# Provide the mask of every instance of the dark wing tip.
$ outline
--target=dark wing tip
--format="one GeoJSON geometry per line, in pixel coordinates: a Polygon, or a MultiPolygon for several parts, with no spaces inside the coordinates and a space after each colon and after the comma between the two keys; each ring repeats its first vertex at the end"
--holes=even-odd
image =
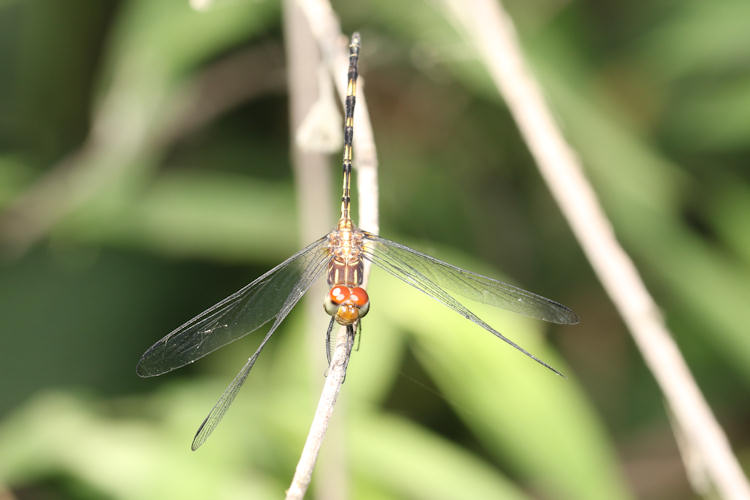
{"type": "Polygon", "coordinates": [[[578,315],[572,310],[568,309],[567,313],[565,316],[565,321],[563,324],[575,325],[580,323],[580,319],[578,315]]]}
{"type": "Polygon", "coordinates": [[[197,434],[194,438],[193,442],[191,444],[191,451],[195,452],[205,441],[205,439],[199,439],[198,435],[197,434]]]}
{"type": "Polygon", "coordinates": [[[203,421],[197,431],[191,444],[191,451],[195,451],[205,442],[207,438],[211,433],[212,429],[207,430],[205,433],[203,432],[206,425],[210,417],[210,413],[203,421]]]}
{"type": "Polygon", "coordinates": [[[580,323],[580,318],[573,310],[566,306],[558,303],[556,303],[556,309],[554,318],[547,320],[554,323],[564,325],[574,325],[580,323]]]}

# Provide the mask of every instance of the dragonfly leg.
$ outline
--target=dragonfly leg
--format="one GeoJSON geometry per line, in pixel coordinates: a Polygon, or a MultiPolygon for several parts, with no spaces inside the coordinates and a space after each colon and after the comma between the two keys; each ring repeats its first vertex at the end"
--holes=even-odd
{"type": "Polygon", "coordinates": [[[329,324],[326,334],[325,343],[325,350],[327,362],[330,367],[331,361],[331,353],[330,344],[331,334],[334,324],[334,318],[332,317],[329,324]]]}
{"type": "Polygon", "coordinates": [[[325,351],[327,362],[327,366],[324,372],[324,377],[327,377],[330,368],[331,358],[331,349],[330,342],[331,334],[334,324],[334,318],[332,318],[327,329],[325,340],[325,351]]]}
{"type": "Polygon", "coordinates": [[[355,334],[356,340],[356,345],[353,349],[358,352],[360,348],[360,347],[362,332],[361,320],[358,320],[355,334]]]}
{"type": "Polygon", "coordinates": [[[346,327],[346,355],[344,367],[344,377],[342,381],[342,385],[346,379],[346,373],[348,366],[354,342],[355,331],[353,327],[350,325],[346,327]]]}

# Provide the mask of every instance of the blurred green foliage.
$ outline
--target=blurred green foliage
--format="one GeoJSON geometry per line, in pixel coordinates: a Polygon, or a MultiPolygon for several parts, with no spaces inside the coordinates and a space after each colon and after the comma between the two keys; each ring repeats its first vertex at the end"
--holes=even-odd
{"type": "MultiPolygon", "coordinates": [[[[272,0],[218,0],[215,7],[198,14],[184,0],[119,2],[7,0],[0,7],[0,207],[15,225],[0,238],[11,246],[41,219],[40,241],[22,253],[4,258],[0,279],[0,484],[19,498],[279,498],[291,478],[324,377],[310,377],[304,308],[294,311],[264,353],[224,422],[198,453],[188,451],[193,431],[257,342],[254,335],[162,380],[139,380],[133,371],[141,351],[175,326],[245,284],[307,243],[298,239],[285,92],[265,65],[244,66],[242,55],[283,46],[280,5],[272,0]],[[204,78],[226,62],[257,91],[205,118],[197,105],[226,92],[226,82],[204,78]],[[17,210],[19,199],[46,181],[48,188],[32,213],[17,210]]],[[[480,316],[563,371],[567,380],[552,376],[462,318],[388,276],[374,272],[369,290],[374,303],[342,392],[338,424],[346,438],[345,474],[352,498],[684,498],[692,496],[658,389],[548,194],[509,115],[466,42],[431,2],[334,2],[346,30],[363,32],[362,64],[380,157],[381,233],[476,272],[506,277],[573,307],[583,320],[579,327],[552,327],[479,306],[480,316]]],[[[746,425],[750,411],[750,339],[746,319],[750,297],[750,30],[750,4],[743,0],[628,3],[542,0],[507,2],[534,70],[570,142],[575,146],[624,246],[632,254],[707,397],[746,467],[750,454],[746,425]]]]}

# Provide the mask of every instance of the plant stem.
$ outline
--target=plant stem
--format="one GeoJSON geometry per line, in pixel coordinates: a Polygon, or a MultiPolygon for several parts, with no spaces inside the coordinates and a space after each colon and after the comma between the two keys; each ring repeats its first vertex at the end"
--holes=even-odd
{"type": "MultiPolygon", "coordinates": [[[[286,499],[302,499],[309,486],[317,458],[332,415],[336,400],[345,376],[352,345],[347,340],[346,329],[340,328],[326,381],[294,476],[286,495],[286,499]]],[[[357,103],[354,120],[354,134],[355,166],[357,173],[357,194],[359,213],[359,228],[378,234],[377,155],[364,93],[364,82],[360,76],[358,83],[357,103]]],[[[297,0],[297,4],[304,14],[317,44],[323,62],[326,66],[342,102],[346,95],[346,75],[348,66],[347,39],[342,33],[339,22],[329,2],[325,0],[297,0]]],[[[367,286],[370,264],[365,261],[363,287],[367,286]]]]}
{"type": "Polygon", "coordinates": [[[633,262],[616,240],[612,226],[600,205],[592,187],[584,175],[580,161],[573,149],[565,140],[544,100],[538,85],[527,67],[511,19],[497,0],[435,0],[444,8],[474,46],[509,108],[545,180],[571,226],[587,257],[628,327],[649,368],[657,381],[691,450],[700,456],[704,467],[721,497],[727,499],[750,499],[750,488],[721,428],[715,419],[670,334],[656,304],[643,283],[633,262]]]}

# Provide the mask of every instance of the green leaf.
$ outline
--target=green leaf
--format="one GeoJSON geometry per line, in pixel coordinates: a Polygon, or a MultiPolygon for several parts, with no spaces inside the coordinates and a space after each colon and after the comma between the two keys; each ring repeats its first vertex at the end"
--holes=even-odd
{"type": "MultiPolygon", "coordinates": [[[[494,467],[446,440],[421,427],[395,416],[355,414],[349,423],[351,463],[358,482],[366,481],[389,493],[389,498],[426,498],[447,500],[461,498],[494,499],[521,499],[527,497],[494,467]]],[[[355,498],[365,498],[359,491],[355,491],[355,498]]]]}
{"type": "Polygon", "coordinates": [[[275,498],[284,490],[281,485],[235,462],[222,461],[214,455],[207,460],[189,452],[189,435],[176,436],[175,431],[189,432],[180,426],[176,428],[134,420],[122,420],[106,416],[97,403],[61,393],[46,393],[39,395],[4,421],[0,431],[0,480],[12,486],[19,486],[44,479],[48,475],[74,477],[112,498],[154,499],[176,497],[188,499],[211,498],[224,499],[247,498],[275,498]]]}
{"type": "Polygon", "coordinates": [[[273,262],[293,253],[301,246],[297,236],[292,188],[287,185],[271,183],[233,174],[198,170],[178,171],[160,176],[145,192],[139,193],[119,185],[97,197],[68,219],[58,232],[81,242],[117,244],[138,247],[174,255],[194,255],[241,262],[263,260],[273,262]]]}
{"type": "MultiPolygon", "coordinates": [[[[471,322],[394,278],[385,278],[381,273],[373,278],[371,296],[379,298],[379,306],[391,328],[411,332],[418,358],[460,417],[474,432],[480,442],[499,460],[507,461],[536,488],[558,498],[627,498],[627,490],[617,472],[616,459],[600,422],[573,378],[561,379],[471,322]]],[[[485,306],[473,308],[490,324],[540,357],[565,372],[565,368],[540,341],[539,335],[542,324],[485,306]]],[[[574,334],[574,327],[569,327],[567,334],[574,334]]]]}

